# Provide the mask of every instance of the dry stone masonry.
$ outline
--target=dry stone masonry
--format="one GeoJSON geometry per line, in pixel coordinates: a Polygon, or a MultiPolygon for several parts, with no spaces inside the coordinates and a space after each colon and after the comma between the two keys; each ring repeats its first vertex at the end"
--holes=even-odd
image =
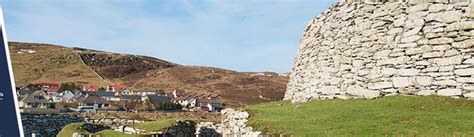
{"type": "Polygon", "coordinates": [[[85,118],[75,115],[51,114],[21,114],[21,118],[23,126],[23,130],[25,137],[30,137],[34,135],[34,136],[39,137],[52,137],[57,135],[61,130],[64,127],[68,124],[78,122],[83,122],[85,118]]]}
{"type": "Polygon", "coordinates": [[[391,2],[364,0],[343,0],[322,13],[309,23],[304,33],[294,64],[293,69],[284,99],[297,103],[315,99],[326,99],[375,98],[383,96],[402,94],[417,95],[435,95],[457,97],[474,98],[474,3],[469,0],[397,0],[391,2]]]}
{"type": "Polygon", "coordinates": [[[221,123],[214,125],[214,123],[210,122],[202,122],[197,125],[196,134],[197,137],[210,137],[208,136],[217,137],[256,137],[265,136],[259,131],[253,131],[253,128],[246,125],[246,121],[247,123],[250,114],[244,111],[237,111],[231,108],[227,108],[221,111],[222,118],[221,123]]]}

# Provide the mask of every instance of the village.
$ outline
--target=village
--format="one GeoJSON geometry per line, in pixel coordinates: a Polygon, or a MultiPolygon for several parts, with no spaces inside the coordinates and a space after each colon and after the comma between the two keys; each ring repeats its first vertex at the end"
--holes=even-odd
{"type": "Polygon", "coordinates": [[[80,112],[106,112],[110,113],[117,112],[154,112],[158,111],[173,112],[204,111],[202,112],[220,112],[224,107],[220,100],[219,96],[212,94],[191,94],[185,91],[176,89],[170,94],[165,94],[164,90],[152,89],[130,89],[128,86],[119,84],[109,84],[105,87],[102,87],[90,84],[81,86],[81,89],[73,83],[64,83],[60,84],[54,83],[35,83],[27,86],[17,87],[17,95],[19,102],[20,111],[23,113],[57,113],[80,112]]]}

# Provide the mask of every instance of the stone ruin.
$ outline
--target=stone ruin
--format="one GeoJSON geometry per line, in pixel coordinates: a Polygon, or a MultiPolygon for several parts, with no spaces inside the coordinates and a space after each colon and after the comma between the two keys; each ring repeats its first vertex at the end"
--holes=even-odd
{"type": "Polygon", "coordinates": [[[381,4],[389,2],[398,2],[402,4],[411,4],[428,3],[449,3],[466,2],[471,2],[471,0],[341,0],[340,2],[341,4],[350,3],[358,2],[359,3],[379,4],[381,4]]]}
{"type": "Polygon", "coordinates": [[[294,64],[290,79],[284,99],[296,103],[305,102],[310,100],[327,99],[375,98],[385,96],[402,94],[415,95],[430,95],[449,96],[455,98],[474,98],[474,2],[469,0],[353,0],[343,0],[325,11],[310,22],[306,28],[294,64]]]}

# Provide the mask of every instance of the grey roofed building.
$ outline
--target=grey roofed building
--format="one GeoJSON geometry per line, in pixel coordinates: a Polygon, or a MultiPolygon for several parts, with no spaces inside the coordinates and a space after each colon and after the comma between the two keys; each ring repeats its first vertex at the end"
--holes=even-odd
{"type": "Polygon", "coordinates": [[[154,95],[148,95],[144,97],[150,101],[150,103],[154,104],[158,104],[162,103],[171,102],[171,101],[170,97],[166,96],[154,95]]]}
{"type": "Polygon", "coordinates": [[[202,98],[197,100],[198,106],[202,108],[207,108],[209,112],[210,111],[219,111],[224,108],[223,107],[222,103],[218,100],[216,99],[212,99],[202,98]]]}
{"type": "Polygon", "coordinates": [[[76,94],[69,100],[73,101],[77,101],[83,98],[84,96],[85,98],[85,95],[77,93],[78,94],[76,94]]]}
{"type": "Polygon", "coordinates": [[[85,97],[87,96],[85,95],[93,94],[97,94],[97,92],[93,91],[84,91],[80,90],[80,91],[75,92],[74,96],[69,100],[74,101],[78,101],[84,98],[85,97]]]}
{"type": "Polygon", "coordinates": [[[92,94],[97,94],[97,92],[93,91],[80,91],[76,93],[83,95],[92,94]]]}
{"type": "Polygon", "coordinates": [[[17,95],[20,96],[25,96],[33,92],[29,89],[24,87],[22,88],[17,89],[17,95]]]}
{"type": "Polygon", "coordinates": [[[111,103],[105,99],[97,95],[91,94],[87,94],[89,95],[84,95],[86,96],[78,100],[78,104],[81,106],[94,106],[98,108],[107,107],[109,107],[111,103]]]}
{"type": "Polygon", "coordinates": [[[140,90],[136,90],[130,91],[131,94],[135,94],[144,96],[147,95],[162,95],[163,91],[162,90],[152,89],[142,89],[140,90]]]}
{"type": "Polygon", "coordinates": [[[137,95],[121,95],[120,100],[125,101],[141,101],[141,96],[137,95]]]}
{"type": "Polygon", "coordinates": [[[52,102],[45,97],[41,91],[37,91],[30,94],[24,98],[24,99],[20,101],[20,106],[26,108],[52,108],[53,106],[53,102],[52,102]]]}
{"type": "Polygon", "coordinates": [[[42,95],[38,94],[40,92],[36,92],[34,93],[29,95],[25,98],[22,101],[26,103],[46,103],[50,101],[42,95]]]}
{"type": "Polygon", "coordinates": [[[115,92],[95,92],[98,93],[99,96],[104,97],[115,97],[115,92]]]}
{"type": "Polygon", "coordinates": [[[98,92],[97,94],[101,97],[107,100],[108,101],[120,101],[120,96],[118,95],[121,95],[116,93],[118,92],[108,92],[104,91],[102,92],[98,92]]]}
{"type": "Polygon", "coordinates": [[[71,99],[75,96],[73,92],[71,91],[66,90],[66,92],[65,90],[62,94],[61,92],[63,100],[64,101],[69,102],[73,100],[71,99]]]}

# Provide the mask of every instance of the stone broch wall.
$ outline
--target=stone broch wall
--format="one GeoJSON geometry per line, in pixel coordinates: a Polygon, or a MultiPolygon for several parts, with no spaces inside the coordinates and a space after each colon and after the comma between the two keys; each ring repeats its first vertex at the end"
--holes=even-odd
{"type": "Polygon", "coordinates": [[[389,2],[383,3],[351,2],[347,0],[331,7],[309,23],[305,31],[295,60],[293,69],[284,99],[294,102],[303,102],[314,99],[328,99],[339,98],[343,99],[356,98],[374,98],[384,96],[400,94],[425,95],[435,95],[457,97],[474,98],[474,3],[464,0],[457,1],[451,0],[427,0],[420,2],[413,0],[409,2],[389,2]]]}

